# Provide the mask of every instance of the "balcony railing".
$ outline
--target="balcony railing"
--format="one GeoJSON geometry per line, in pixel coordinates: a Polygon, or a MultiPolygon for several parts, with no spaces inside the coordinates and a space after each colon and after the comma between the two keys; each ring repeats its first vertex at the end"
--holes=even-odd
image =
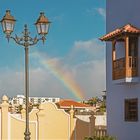
{"type": "Polygon", "coordinates": [[[121,59],[117,59],[113,61],[113,80],[122,79],[125,77],[125,58],[119,58],[121,59]]]}
{"type": "Polygon", "coordinates": [[[106,126],[95,126],[94,136],[100,137],[105,136],[107,136],[107,130],[106,126]]]}
{"type": "Polygon", "coordinates": [[[113,61],[113,80],[122,79],[126,77],[134,77],[138,75],[138,72],[137,67],[138,69],[137,57],[129,56],[128,63],[128,67],[126,70],[126,65],[125,58],[120,58],[113,61]]]}

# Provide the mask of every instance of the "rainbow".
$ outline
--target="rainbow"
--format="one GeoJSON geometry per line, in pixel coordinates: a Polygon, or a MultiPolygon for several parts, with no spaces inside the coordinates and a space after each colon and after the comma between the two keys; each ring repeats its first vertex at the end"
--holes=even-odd
{"type": "Polygon", "coordinates": [[[57,68],[53,61],[48,61],[43,58],[43,56],[38,53],[34,53],[34,56],[38,58],[39,62],[41,65],[52,73],[64,86],[65,87],[69,90],[72,95],[76,100],[80,101],[84,99],[84,95],[83,91],[80,87],[75,81],[72,75],[68,72],[61,71],[63,70],[57,66],[57,68]]]}

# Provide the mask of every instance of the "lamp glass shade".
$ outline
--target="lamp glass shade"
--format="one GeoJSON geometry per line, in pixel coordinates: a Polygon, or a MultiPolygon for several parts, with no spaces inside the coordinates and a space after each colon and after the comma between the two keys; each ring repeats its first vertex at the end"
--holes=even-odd
{"type": "Polygon", "coordinates": [[[43,35],[48,34],[49,27],[49,23],[40,23],[36,25],[38,33],[38,34],[42,34],[43,35]]]}
{"type": "Polygon", "coordinates": [[[37,29],[38,34],[40,35],[44,35],[48,34],[50,22],[45,16],[43,12],[41,12],[40,15],[35,24],[37,29]]]}
{"type": "Polygon", "coordinates": [[[41,29],[40,24],[36,24],[36,26],[38,34],[41,34],[41,29]]]}
{"type": "Polygon", "coordinates": [[[2,23],[3,30],[5,33],[9,33],[13,32],[14,28],[14,22],[13,21],[3,20],[2,23]]]}
{"type": "Polygon", "coordinates": [[[3,20],[3,22],[1,22],[3,31],[4,33],[6,30],[6,24],[3,20]]]}
{"type": "Polygon", "coordinates": [[[7,34],[11,34],[12,31],[13,33],[15,22],[14,16],[13,18],[10,14],[10,11],[8,10],[7,9],[6,14],[3,18],[1,22],[3,30],[3,32],[7,34]]]}

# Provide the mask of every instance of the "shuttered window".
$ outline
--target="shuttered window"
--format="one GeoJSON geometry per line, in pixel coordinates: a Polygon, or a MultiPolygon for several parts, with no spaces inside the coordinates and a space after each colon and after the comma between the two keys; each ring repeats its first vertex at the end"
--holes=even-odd
{"type": "Polygon", "coordinates": [[[138,99],[134,98],[136,99],[125,99],[125,121],[138,121],[138,99]]]}

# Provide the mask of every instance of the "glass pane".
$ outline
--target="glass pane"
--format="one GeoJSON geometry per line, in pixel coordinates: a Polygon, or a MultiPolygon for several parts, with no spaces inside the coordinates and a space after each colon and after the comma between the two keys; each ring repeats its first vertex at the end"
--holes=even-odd
{"type": "Polygon", "coordinates": [[[40,28],[40,24],[38,24],[36,25],[38,34],[42,33],[41,32],[40,28]]]}
{"type": "Polygon", "coordinates": [[[6,29],[5,28],[6,25],[5,22],[2,22],[2,26],[4,33],[6,29]]]}
{"type": "Polygon", "coordinates": [[[9,31],[13,31],[13,24],[10,22],[6,22],[6,30],[9,31]]]}
{"type": "Polygon", "coordinates": [[[47,34],[48,33],[49,25],[49,24],[44,23],[42,24],[41,25],[41,33],[43,34],[47,34]]]}
{"type": "Polygon", "coordinates": [[[48,33],[49,28],[49,24],[46,24],[46,33],[48,33]]]}
{"type": "Polygon", "coordinates": [[[44,33],[42,34],[46,33],[46,25],[45,24],[41,24],[41,33],[44,33]]]}
{"type": "Polygon", "coordinates": [[[14,27],[13,23],[11,23],[11,31],[13,31],[13,27],[14,27]]]}

